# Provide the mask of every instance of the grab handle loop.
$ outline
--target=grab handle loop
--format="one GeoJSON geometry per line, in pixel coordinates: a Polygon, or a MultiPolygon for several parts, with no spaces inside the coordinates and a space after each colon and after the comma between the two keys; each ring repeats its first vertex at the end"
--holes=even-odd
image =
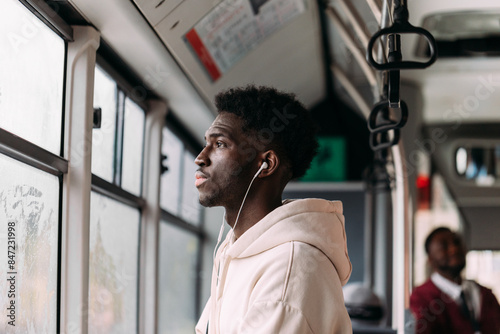
{"type": "MultiPolygon", "coordinates": [[[[400,108],[400,96],[399,92],[400,88],[400,69],[395,70],[389,70],[388,93],[389,107],[394,108],[400,108]]],[[[400,34],[392,34],[388,36],[389,38],[389,44],[388,63],[397,63],[402,61],[401,43],[400,34]]]]}
{"type": "Polygon", "coordinates": [[[370,132],[369,144],[372,150],[376,151],[389,148],[398,143],[400,136],[400,129],[406,124],[408,117],[408,109],[406,103],[401,100],[400,103],[401,108],[399,108],[400,112],[400,117],[396,120],[391,119],[386,116],[389,114],[389,101],[383,101],[376,103],[369,116],[368,123],[368,128],[370,132]],[[392,137],[388,134],[392,132],[392,137]]]}
{"type": "Polygon", "coordinates": [[[377,133],[386,132],[390,130],[403,128],[406,123],[408,119],[408,109],[407,104],[403,101],[401,101],[400,118],[397,120],[388,119],[384,117],[388,113],[389,103],[388,101],[379,101],[374,107],[371,112],[369,116],[368,123],[368,128],[371,133],[377,133]],[[376,121],[382,119],[384,121],[376,121]]]}
{"type": "Polygon", "coordinates": [[[399,140],[400,136],[400,132],[398,128],[391,131],[393,131],[393,135],[394,136],[390,137],[388,132],[380,133],[370,133],[369,140],[369,144],[371,148],[373,151],[377,151],[385,149],[389,149],[392,146],[397,144],[399,140]]]}
{"type": "Polygon", "coordinates": [[[437,58],[437,52],[436,41],[430,32],[420,27],[415,27],[408,22],[408,11],[406,5],[399,3],[399,7],[394,8],[394,22],[392,26],[380,30],[372,36],[368,44],[366,58],[371,66],[378,70],[391,70],[414,69],[423,69],[433,64],[437,58]],[[379,63],[374,59],[373,54],[374,45],[379,38],[386,35],[391,39],[391,35],[397,35],[399,34],[414,34],[423,36],[427,41],[430,51],[430,58],[427,62],[405,61],[400,60],[392,62],[383,63],[379,63]]]}

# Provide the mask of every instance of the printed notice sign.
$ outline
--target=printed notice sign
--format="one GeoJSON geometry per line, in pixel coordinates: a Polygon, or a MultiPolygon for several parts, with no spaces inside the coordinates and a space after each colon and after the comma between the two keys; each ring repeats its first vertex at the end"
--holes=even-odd
{"type": "Polygon", "coordinates": [[[228,71],[231,67],[270,35],[282,27],[286,23],[305,11],[305,0],[226,0],[219,4],[204,17],[191,29],[184,36],[185,40],[194,52],[212,80],[215,81],[228,71]]]}

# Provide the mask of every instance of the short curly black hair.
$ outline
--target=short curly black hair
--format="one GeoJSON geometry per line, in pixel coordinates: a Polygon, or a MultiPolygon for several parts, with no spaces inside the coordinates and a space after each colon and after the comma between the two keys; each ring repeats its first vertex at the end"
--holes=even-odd
{"type": "Polygon", "coordinates": [[[305,174],[318,150],[318,143],[316,137],[317,126],[313,121],[309,111],[297,100],[294,94],[281,92],[272,87],[248,85],[249,86],[232,88],[215,95],[215,104],[219,113],[224,112],[235,114],[243,120],[243,131],[248,134],[256,135],[259,142],[264,145],[265,149],[274,149],[277,153],[290,167],[291,179],[299,178],[305,174]]]}

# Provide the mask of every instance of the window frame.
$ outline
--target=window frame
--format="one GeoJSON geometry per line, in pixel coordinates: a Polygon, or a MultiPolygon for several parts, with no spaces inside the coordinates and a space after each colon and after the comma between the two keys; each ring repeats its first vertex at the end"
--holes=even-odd
{"type": "Polygon", "coordinates": [[[37,145],[30,142],[7,131],[0,127],[0,153],[10,157],[31,166],[56,176],[61,176],[67,173],[69,164],[67,160],[37,145]]]}
{"type": "Polygon", "coordinates": [[[17,0],[21,3],[46,25],[50,28],[63,39],[67,42],[71,42],[74,41],[73,36],[73,28],[69,25],[59,16],[57,12],[46,3],[42,1],[30,0],[17,0]]]}

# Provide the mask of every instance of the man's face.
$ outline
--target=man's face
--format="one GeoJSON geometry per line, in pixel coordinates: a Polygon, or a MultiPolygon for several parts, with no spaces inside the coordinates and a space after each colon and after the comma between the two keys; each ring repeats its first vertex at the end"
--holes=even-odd
{"type": "Polygon", "coordinates": [[[202,205],[208,207],[216,206],[237,207],[251,180],[251,164],[256,154],[248,154],[251,149],[249,143],[249,138],[243,133],[242,129],[243,121],[237,116],[233,114],[221,111],[205,134],[206,145],[194,161],[200,167],[195,175],[196,179],[195,184],[199,192],[199,200],[202,205]]]}
{"type": "Polygon", "coordinates": [[[429,245],[429,255],[428,253],[429,260],[434,269],[438,269],[441,271],[452,273],[454,275],[459,275],[462,270],[465,266],[466,262],[465,258],[466,254],[465,246],[460,236],[455,233],[446,231],[443,231],[436,234],[429,245]]]}

